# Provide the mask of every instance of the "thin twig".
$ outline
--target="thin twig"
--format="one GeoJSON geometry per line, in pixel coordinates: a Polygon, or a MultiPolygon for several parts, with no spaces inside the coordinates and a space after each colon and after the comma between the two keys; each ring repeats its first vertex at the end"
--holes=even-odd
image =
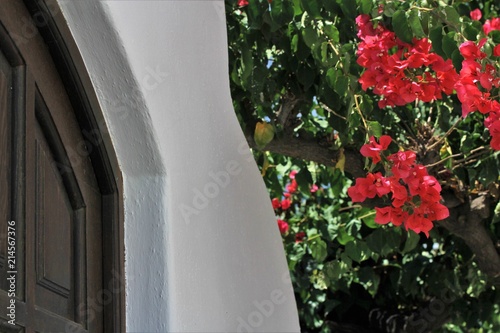
{"type": "Polygon", "coordinates": [[[358,208],[362,208],[362,206],[358,204],[356,204],[351,206],[345,207],[343,207],[338,210],[340,212],[349,210],[358,208]]]}
{"type": "Polygon", "coordinates": [[[426,150],[430,150],[432,149],[443,141],[444,141],[445,138],[451,134],[451,133],[456,127],[462,119],[460,117],[445,134],[444,136],[443,136],[437,141],[430,146],[426,148],[428,149],[426,150]]]}
{"type": "Polygon", "coordinates": [[[356,109],[360,116],[363,122],[365,128],[368,134],[368,126],[364,117],[361,111],[357,98],[360,95],[353,94],[354,101],[356,106],[356,109]]]}
{"type": "Polygon", "coordinates": [[[426,165],[425,167],[428,168],[433,167],[442,163],[446,161],[455,157],[462,156],[462,153],[456,153],[458,154],[454,154],[446,157],[434,163],[426,165]]]}
{"type": "Polygon", "coordinates": [[[326,111],[331,113],[340,118],[347,121],[347,118],[337,113],[332,109],[327,106],[327,105],[322,102],[320,102],[320,106],[326,110],[326,111]]]}

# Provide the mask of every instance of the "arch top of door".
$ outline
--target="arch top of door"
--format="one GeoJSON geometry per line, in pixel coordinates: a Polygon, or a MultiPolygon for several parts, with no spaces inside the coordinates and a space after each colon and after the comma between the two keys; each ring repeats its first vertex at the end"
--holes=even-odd
{"type": "MultiPolygon", "coordinates": [[[[116,332],[125,331],[125,296],[123,214],[123,178],[106,120],[88,71],[76,42],[63,13],[59,0],[0,0],[0,7],[10,9],[12,16],[4,19],[7,32],[0,30],[0,46],[14,67],[25,65],[24,57],[47,57],[41,60],[53,63],[63,85],[77,121],[76,127],[68,127],[81,132],[81,142],[64,149],[72,165],[91,163],[96,179],[97,189],[100,193],[102,212],[102,249],[103,259],[102,293],[106,292],[106,301],[98,304],[100,307],[104,306],[104,315],[105,331],[116,332]],[[32,52],[38,48],[46,48],[49,52],[32,52]],[[9,26],[16,26],[22,28],[13,33],[9,26]]],[[[42,105],[42,96],[50,90],[46,84],[41,87],[41,94],[37,94],[38,108],[42,105]]],[[[85,205],[77,194],[72,204],[76,210],[85,205]]],[[[32,68],[31,70],[40,70],[43,78],[45,68],[32,68]]],[[[43,116],[39,113],[39,123],[44,126],[43,116]]],[[[66,181],[65,186],[71,188],[71,182],[66,181]]],[[[50,127],[51,121],[45,121],[46,125],[50,127]]],[[[88,182],[85,186],[95,186],[88,182]]]]}
{"type": "Polygon", "coordinates": [[[68,26],[58,0],[23,0],[32,17],[32,22],[26,21],[22,36],[14,36],[24,44],[30,45],[33,36],[40,34],[48,48],[67,91],[72,105],[78,118],[79,124],[86,140],[91,161],[96,170],[101,193],[106,194],[115,193],[122,182],[121,173],[108,129],[106,120],[87,69],[81,55],[80,51],[68,26]]]}

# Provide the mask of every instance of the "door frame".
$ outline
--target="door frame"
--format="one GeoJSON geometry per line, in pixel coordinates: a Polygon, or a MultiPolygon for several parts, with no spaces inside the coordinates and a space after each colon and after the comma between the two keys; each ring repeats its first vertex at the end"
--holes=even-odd
{"type": "Polygon", "coordinates": [[[103,239],[102,249],[103,253],[103,290],[89,307],[93,306],[97,309],[103,309],[104,319],[104,332],[125,332],[125,284],[124,261],[124,227],[123,186],[122,176],[120,170],[103,115],[93,89],[85,89],[92,86],[76,44],[66,24],[57,1],[53,0],[23,0],[30,14],[37,29],[33,34],[40,34],[47,45],[57,70],[63,82],[75,113],[82,133],[86,141],[89,157],[93,166],[102,197],[103,214],[102,219],[103,223],[102,227],[103,239]]]}

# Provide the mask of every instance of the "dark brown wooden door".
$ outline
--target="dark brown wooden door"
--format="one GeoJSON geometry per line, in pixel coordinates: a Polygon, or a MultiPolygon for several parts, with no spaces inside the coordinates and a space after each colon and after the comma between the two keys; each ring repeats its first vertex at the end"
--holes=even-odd
{"type": "Polygon", "coordinates": [[[84,139],[65,89],[45,45],[22,2],[17,0],[0,0],[0,332],[102,332],[105,301],[102,284],[102,199],[84,139]],[[15,311],[7,308],[15,301],[15,311]]]}

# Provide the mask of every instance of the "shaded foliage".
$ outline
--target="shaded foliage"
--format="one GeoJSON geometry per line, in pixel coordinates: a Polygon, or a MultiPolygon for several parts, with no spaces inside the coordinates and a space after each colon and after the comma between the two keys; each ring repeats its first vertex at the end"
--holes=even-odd
{"type": "MultiPolygon", "coordinates": [[[[458,47],[465,40],[477,41],[483,37],[482,24],[486,18],[495,17],[500,8],[492,1],[468,1],[276,0],[250,0],[247,6],[239,7],[234,0],[226,0],[231,88],[235,109],[272,197],[293,202],[287,209],[276,208],[277,219],[287,221],[289,228],[282,236],[294,285],[302,329],[308,332],[500,332],[500,267],[496,265],[500,246],[499,157],[489,146],[490,134],[483,124],[484,116],[477,112],[462,118],[462,106],[455,93],[432,103],[419,102],[381,109],[377,102],[381,99],[370,91],[363,91],[358,81],[364,69],[356,62],[357,40],[355,18],[360,14],[369,14],[375,22],[395,31],[400,40],[411,41],[413,37],[431,39],[434,51],[460,69],[462,60],[458,47]],[[371,135],[378,136],[390,133],[400,149],[412,149],[443,186],[443,203],[450,208],[451,216],[431,230],[429,238],[404,229],[375,224],[373,205],[353,205],[346,192],[355,177],[363,176],[368,165],[358,151],[371,135]],[[259,137],[264,122],[272,127],[272,139],[259,137]],[[469,12],[479,8],[484,15],[481,22],[470,19],[469,12]],[[286,187],[294,181],[299,185],[295,192],[286,187]]],[[[487,45],[490,49],[500,41],[499,34],[493,32],[487,45]]]]}

